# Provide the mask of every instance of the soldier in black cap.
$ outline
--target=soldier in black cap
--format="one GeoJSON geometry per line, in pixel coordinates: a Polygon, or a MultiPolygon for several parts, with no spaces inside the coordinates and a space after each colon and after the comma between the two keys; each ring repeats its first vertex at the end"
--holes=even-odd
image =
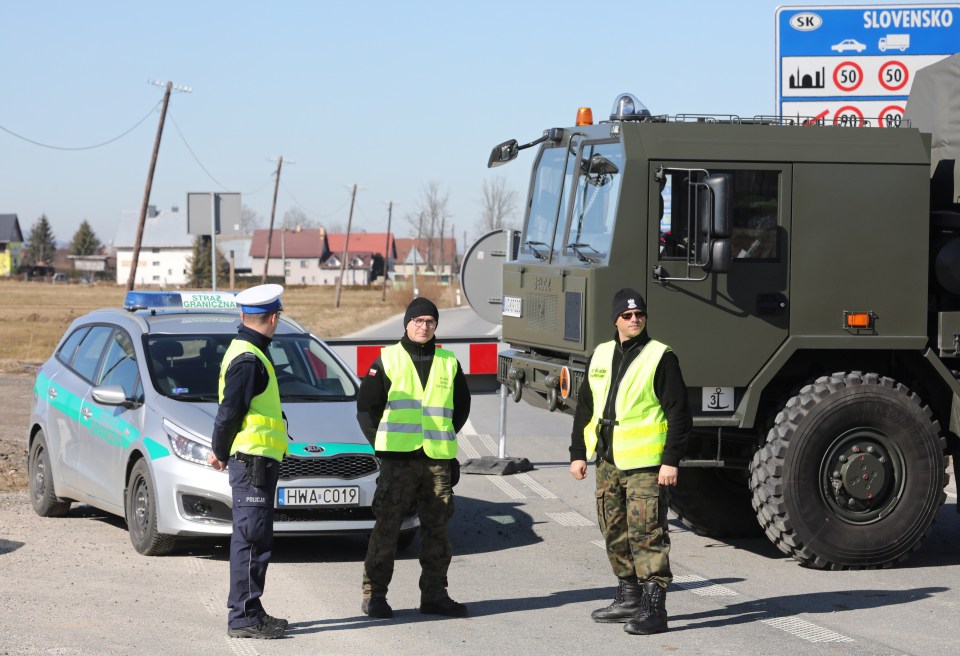
{"type": "Polygon", "coordinates": [[[456,435],[469,417],[471,398],[462,368],[453,353],[437,347],[435,336],[439,315],[436,305],[423,297],[410,302],[403,319],[404,334],[399,343],[384,349],[364,377],[358,396],[357,406],[359,426],[373,445],[382,465],[372,506],[376,521],[369,541],[362,578],[362,612],[373,618],[391,618],[393,612],[385,597],[393,574],[401,523],[414,506],[419,514],[421,544],[420,613],[457,617],[467,616],[466,606],[451,599],[447,592],[447,572],[452,556],[452,548],[447,536],[447,524],[454,511],[453,487],[459,475],[456,435]]]}
{"type": "Polygon", "coordinates": [[[669,563],[670,540],[667,530],[668,487],[677,484],[678,468],[692,422],[687,404],[687,394],[677,357],[668,346],[649,337],[645,330],[647,318],[645,301],[638,291],[625,287],[613,297],[611,321],[616,325],[615,339],[597,346],[588,363],[579,394],[571,440],[571,473],[577,481],[586,478],[587,462],[596,452],[598,522],[605,539],[609,561],[620,583],[613,603],[592,613],[595,622],[623,622],[626,633],[649,634],[667,631],[666,590],[672,579],[669,563]]]}
{"type": "Polygon", "coordinates": [[[232,508],[233,528],[230,551],[230,589],[228,599],[228,636],[238,638],[274,639],[282,636],[288,624],[287,620],[273,617],[266,613],[260,599],[263,593],[267,568],[272,554],[274,500],[281,462],[289,448],[277,381],[268,348],[278,327],[283,287],[274,283],[252,287],[237,294],[235,300],[241,311],[241,326],[224,355],[221,365],[219,389],[219,406],[212,436],[212,451],[207,462],[218,471],[228,470],[233,499],[232,508]]]}

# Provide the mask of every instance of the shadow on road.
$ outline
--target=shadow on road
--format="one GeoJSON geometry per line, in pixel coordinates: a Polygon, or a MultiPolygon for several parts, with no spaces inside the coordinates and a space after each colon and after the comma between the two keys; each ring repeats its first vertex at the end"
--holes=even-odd
{"type": "MultiPolygon", "coordinates": [[[[470,617],[479,617],[491,615],[503,615],[507,613],[526,612],[557,608],[566,605],[594,601],[608,601],[615,590],[608,587],[576,590],[563,590],[536,596],[507,599],[493,599],[468,603],[470,617]]],[[[389,620],[372,620],[364,615],[291,623],[285,635],[310,634],[333,630],[356,629],[370,630],[380,626],[391,626],[421,622],[456,621],[456,619],[430,615],[422,615],[417,608],[405,609],[394,608],[394,617],[389,620]]]]}
{"type": "MultiPolygon", "coordinates": [[[[827,614],[899,605],[918,601],[949,590],[944,587],[926,587],[909,590],[879,590],[869,589],[823,592],[795,595],[785,595],[733,604],[701,612],[670,616],[670,632],[736,625],[784,617],[793,617],[799,612],[810,614],[827,614]]],[[[710,581],[716,584],[723,581],[710,581]]]]}

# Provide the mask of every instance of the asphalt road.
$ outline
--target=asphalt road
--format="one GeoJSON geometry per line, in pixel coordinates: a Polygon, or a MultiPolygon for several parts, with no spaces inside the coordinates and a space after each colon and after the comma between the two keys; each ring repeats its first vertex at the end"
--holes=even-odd
{"type": "MultiPolygon", "coordinates": [[[[804,568],[781,554],[764,539],[720,541],[693,534],[674,521],[671,526],[674,583],[667,597],[671,631],[648,637],[626,635],[619,624],[593,624],[589,612],[610,602],[614,585],[596,521],[592,471],[584,482],[569,476],[567,450],[571,419],[509,402],[507,454],[529,458],[535,470],[514,476],[465,475],[456,489],[458,507],[449,531],[455,554],[449,573],[450,594],[470,607],[469,619],[444,619],[418,614],[418,542],[401,554],[389,597],[397,615],[391,620],[370,620],[360,613],[360,577],[365,545],[361,538],[286,538],[278,540],[263,599],[270,613],[291,619],[287,637],[277,641],[236,640],[226,637],[227,550],[225,541],[193,541],[166,558],[146,558],[134,552],[122,521],[78,505],[63,519],[40,519],[30,509],[24,492],[0,496],[0,654],[117,655],[219,654],[241,656],[286,654],[478,654],[509,653],[644,654],[914,655],[955,656],[960,646],[954,627],[960,606],[960,519],[954,482],[931,537],[901,566],[884,570],[824,572],[804,568]]],[[[498,396],[475,397],[472,417],[461,439],[461,459],[497,454],[498,396]]]]}

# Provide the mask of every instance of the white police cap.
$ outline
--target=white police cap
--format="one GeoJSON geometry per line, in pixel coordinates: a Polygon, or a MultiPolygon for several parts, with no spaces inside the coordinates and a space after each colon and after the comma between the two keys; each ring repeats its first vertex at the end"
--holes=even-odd
{"type": "Polygon", "coordinates": [[[276,284],[265,284],[252,287],[238,293],[234,300],[243,313],[251,314],[271,312],[283,309],[280,297],[284,290],[283,286],[276,284]]]}

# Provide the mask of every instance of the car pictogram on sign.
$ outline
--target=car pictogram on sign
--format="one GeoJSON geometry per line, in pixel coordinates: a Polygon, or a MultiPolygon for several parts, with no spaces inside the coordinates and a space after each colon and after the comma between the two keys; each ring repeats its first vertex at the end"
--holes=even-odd
{"type": "Polygon", "coordinates": [[[863,52],[867,47],[865,44],[861,43],[855,39],[843,39],[845,40],[831,46],[831,50],[841,53],[848,51],[855,51],[859,53],[863,52]]]}

